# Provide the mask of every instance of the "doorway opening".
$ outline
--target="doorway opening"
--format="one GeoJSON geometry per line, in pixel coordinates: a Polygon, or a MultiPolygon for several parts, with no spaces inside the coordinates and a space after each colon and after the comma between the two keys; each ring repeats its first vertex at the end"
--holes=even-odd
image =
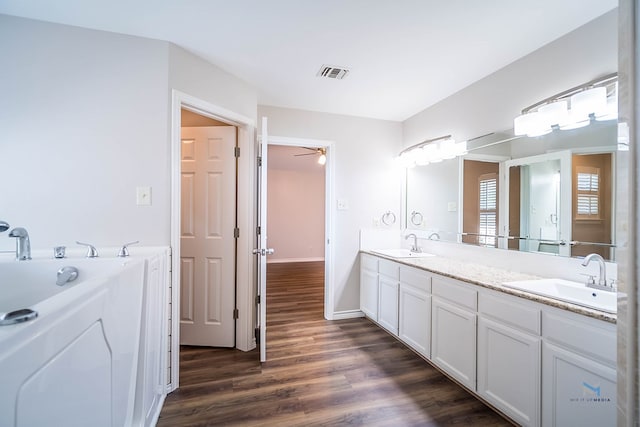
{"type": "MultiPolygon", "coordinates": [[[[267,259],[267,327],[324,319],[325,267],[325,249],[326,173],[325,169],[326,155],[325,148],[273,144],[268,146],[267,188],[268,187],[267,215],[269,219],[267,229],[269,244],[276,252],[267,259]]],[[[267,353],[269,353],[269,341],[267,341],[267,353]]]]}
{"type": "MultiPolygon", "coordinates": [[[[233,158],[231,172],[233,182],[230,186],[222,185],[220,175],[217,171],[207,172],[206,184],[210,189],[231,191],[233,200],[229,210],[233,217],[230,233],[233,239],[234,248],[231,256],[232,268],[231,288],[236,287],[234,296],[236,311],[233,302],[229,304],[232,314],[232,323],[236,329],[230,334],[234,341],[230,345],[246,352],[256,346],[253,340],[253,311],[254,295],[252,287],[252,279],[254,272],[254,259],[251,255],[254,206],[250,200],[253,189],[253,155],[255,132],[255,123],[253,119],[173,89],[172,94],[171,158],[171,280],[168,284],[168,310],[170,314],[168,339],[169,345],[166,367],[168,375],[167,393],[179,388],[180,362],[181,321],[184,306],[195,305],[198,298],[193,294],[193,304],[187,297],[185,302],[180,298],[185,293],[181,288],[182,277],[190,271],[190,266],[182,266],[192,261],[183,256],[182,234],[183,224],[183,199],[188,196],[183,194],[182,152],[183,146],[182,130],[188,128],[183,126],[183,109],[196,114],[198,120],[205,120],[205,125],[225,125],[212,127],[230,127],[236,139],[231,151],[233,158]],[[244,156],[237,157],[241,151],[244,156]]],[[[208,255],[206,263],[205,273],[211,276],[222,275],[221,263],[217,255],[208,255]]],[[[208,231],[227,227],[214,222],[206,225],[208,231]]],[[[217,143],[207,138],[207,144],[214,154],[217,143]]],[[[191,126],[195,129],[209,126],[191,126]]],[[[214,204],[208,208],[220,209],[214,204]]]]}

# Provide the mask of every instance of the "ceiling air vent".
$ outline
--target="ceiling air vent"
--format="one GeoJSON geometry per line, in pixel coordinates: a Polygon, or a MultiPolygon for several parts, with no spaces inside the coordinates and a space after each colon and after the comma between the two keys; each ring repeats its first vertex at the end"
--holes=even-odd
{"type": "Polygon", "coordinates": [[[349,74],[349,70],[344,67],[333,66],[327,65],[323,65],[317,74],[318,77],[324,77],[332,79],[336,79],[340,80],[345,78],[349,74]]]}

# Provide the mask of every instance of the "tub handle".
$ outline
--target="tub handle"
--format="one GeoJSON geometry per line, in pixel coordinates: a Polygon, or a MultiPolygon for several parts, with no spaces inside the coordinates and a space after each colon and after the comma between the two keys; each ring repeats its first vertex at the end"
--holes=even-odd
{"type": "Polygon", "coordinates": [[[31,309],[21,309],[6,313],[0,314],[0,326],[8,325],[25,322],[34,319],[38,316],[37,312],[31,309]]]}
{"type": "Polygon", "coordinates": [[[57,272],[57,278],[56,285],[61,286],[69,282],[76,280],[78,276],[79,272],[77,268],[73,266],[67,266],[60,268],[57,272]]]}
{"type": "Polygon", "coordinates": [[[93,258],[98,257],[98,253],[96,249],[93,245],[87,243],[83,243],[78,241],[75,242],[80,245],[87,246],[88,248],[88,250],[86,256],[88,258],[93,258]]]}
{"type": "Polygon", "coordinates": [[[127,248],[129,245],[133,245],[139,243],[139,241],[135,241],[133,242],[127,243],[123,245],[119,252],[117,256],[120,257],[127,257],[129,256],[129,252],[127,248]]]}

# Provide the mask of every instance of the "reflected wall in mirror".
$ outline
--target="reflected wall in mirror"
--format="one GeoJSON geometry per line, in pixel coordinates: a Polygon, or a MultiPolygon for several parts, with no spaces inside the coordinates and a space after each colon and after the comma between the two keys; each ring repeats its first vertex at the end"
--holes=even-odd
{"type": "Polygon", "coordinates": [[[405,224],[408,229],[425,231],[427,235],[436,238],[432,233],[437,233],[437,239],[457,242],[458,216],[457,208],[458,202],[459,175],[457,165],[457,160],[450,159],[436,163],[407,169],[407,180],[406,219],[405,224]]]}
{"type": "Polygon", "coordinates": [[[546,135],[537,137],[514,137],[512,129],[493,134],[468,142],[469,153],[464,160],[448,160],[407,170],[405,217],[407,228],[438,232],[442,240],[454,241],[514,250],[532,251],[563,256],[583,256],[587,253],[599,253],[606,259],[615,260],[614,208],[615,202],[613,195],[615,183],[612,177],[617,146],[617,121],[592,121],[589,126],[571,130],[556,130],[546,135]],[[491,185],[485,183],[487,205],[481,210],[481,175],[488,172],[467,170],[471,161],[491,166],[493,172],[497,165],[500,175],[495,188],[497,225],[494,233],[491,222],[494,214],[491,210],[491,185]],[[565,151],[566,164],[532,165],[538,155],[554,156],[565,151]],[[559,185],[553,173],[542,178],[538,169],[561,170],[559,185]],[[424,218],[416,224],[411,223],[411,212],[419,212],[424,218]],[[540,193],[549,196],[547,201],[538,200],[538,187],[547,189],[540,193]],[[479,234],[496,235],[496,239],[480,239],[479,234]],[[580,165],[581,176],[572,166],[580,165]],[[546,188],[538,179],[546,179],[546,188]],[[595,216],[596,204],[598,209],[599,220],[595,216]],[[591,195],[597,188],[597,196],[591,195]],[[523,194],[526,185],[529,189],[523,194]]]}
{"type": "Polygon", "coordinates": [[[463,160],[463,209],[462,242],[472,244],[490,247],[497,247],[497,232],[499,208],[499,163],[494,162],[471,160],[463,160]]]}
{"type": "Polygon", "coordinates": [[[512,160],[504,162],[509,171],[504,183],[508,190],[506,205],[505,221],[507,225],[504,234],[507,238],[507,248],[521,251],[546,253],[569,256],[568,244],[562,242],[570,240],[570,225],[569,208],[571,204],[570,195],[570,151],[559,152],[512,160]],[[513,208],[517,212],[510,212],[513,208]]]}
{"type": "Polygon", "coordinates": [[[613,153],[602,153],[598,154],[584,154],[572,156],[572,198],[573,202],[572,217],[572,240],[577,244],[571,245],[571,256],[585,256],[591,253],[598,253],[605,259],[613,259],[613,229],[614,225],[613,216],[614,206],[612,197],[613,181],[613,153]],[[585,242],[595,242],[590,244],[585,242]]]}

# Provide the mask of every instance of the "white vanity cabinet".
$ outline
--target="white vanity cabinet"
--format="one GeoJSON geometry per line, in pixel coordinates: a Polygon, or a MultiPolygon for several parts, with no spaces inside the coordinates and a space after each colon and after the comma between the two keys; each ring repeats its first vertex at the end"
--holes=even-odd
{"type": "Polygon", "coordinates": [[[362,312],[371,319],[377,322],[378,318],[378,258],[367,254],[361,254],[360,259],[361,263],[360,274],[360,307],[362,312]]]}
{"type": "Polygon", "coordinates": [[[476,352],[477,290],[473,287],[456,280],[436,275],[432,276],[432,319],[431,358],[432,362],[471,390],[476,391],[476,352]]]}
{"type": "Polygon", "coordinates": [[[431,357],[431,348],[430,344],[431,336],[431,275],[424,271],[418,269],[405,266],[400,266],[399,306],[399,337],[402,341],[427,358],[431,357]]]}
{"type": "Polygon", "coordinates": [[[522,426],[540,426],[540,401],[541,379],[540,375],[541,353],[541,311],[539,305],[519,298],[484,289],[479,293],[478,304],[477,393],[522,426]]]}
{"type": "Polygon", "coordinates": [[[391,261],[381,259],[378,263],[378,320],[379,325],[395,335],[398,336],[398,307],[399,285],[399,273],[400,267],[398,263],[391,261]]]}
{"type": "Polygon", "coordinates": [[[614,324],[559,310],[544,310],[542,321],[543,346],[542,351],[542,422],[544,426],[606,426],[615,425],[616,419],[616,333],[614,324]]]}

